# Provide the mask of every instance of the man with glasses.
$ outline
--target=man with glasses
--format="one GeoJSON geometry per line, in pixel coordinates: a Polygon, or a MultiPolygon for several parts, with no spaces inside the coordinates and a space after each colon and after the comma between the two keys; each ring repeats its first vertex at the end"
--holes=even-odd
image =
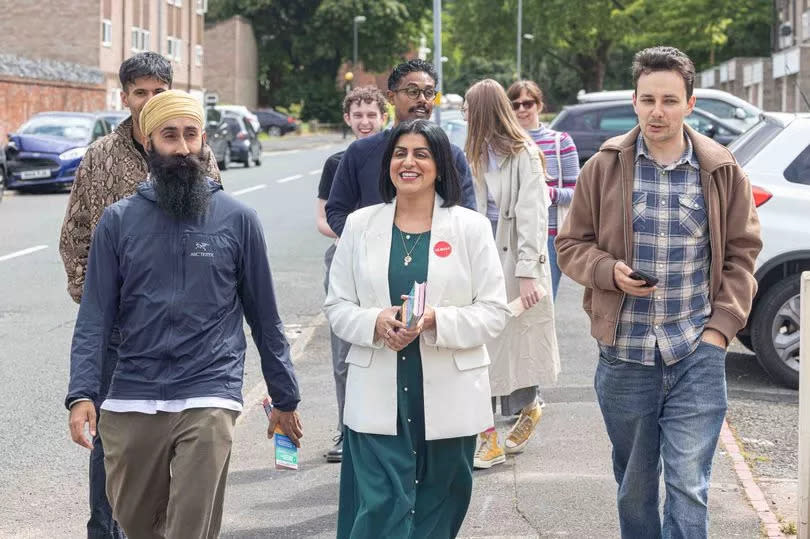
{"type": "MultiPolygon", "coordinates": [[[[333,231],[340,237],[347,215],[357,209],[383,202],[378,189],[384,150],[387,145],[390,129],[381,133],[356,141],[350,145],[343,156],[336,172],[326,206],[327,221],[333,231]]],[[[436,95],[436,74],[432,65],[418,58],[397,65],[389,76],[387,98],[395,107],[395,123],[417,118],[430,119],[436,95]]],[[[451,144],[454,162],[462,183],[462,206],[475,210],[476,205],[471,173],[462,150],[451,144]]]]}

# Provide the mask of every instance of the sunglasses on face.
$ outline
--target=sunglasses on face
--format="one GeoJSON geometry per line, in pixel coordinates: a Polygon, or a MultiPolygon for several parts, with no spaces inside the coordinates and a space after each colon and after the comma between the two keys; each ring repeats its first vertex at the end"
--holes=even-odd
{"type": "Polygon", "coordinates": [[[511,102],[513,110],[517,111],[521,109],[521,107],[527,110],[529,110],[537,104],[534,100],[526,100],[524,101],[515,101],[511,102]]]}
{"type": "Polygon", "coordinates": [[[436,96],[436,90],[432,88],[426,88],[422,89],[418,87],[414,86],[410,86],[398,89],[394,92],[400,93],[400,92],[404,93],[409,99],[413,100],[417,100],[421,93],[427,101],[433,100],[436,96]]]}

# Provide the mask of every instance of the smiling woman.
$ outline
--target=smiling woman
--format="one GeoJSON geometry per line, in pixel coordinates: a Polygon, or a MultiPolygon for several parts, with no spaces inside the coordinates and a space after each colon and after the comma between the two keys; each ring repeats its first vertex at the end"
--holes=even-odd
{"type": "Polygon", "coordinates": [[[335,335],[350,343],[344,415],[344,434],[337,537],[455,537],[467,511],[471,493],[475,434],[492,425],[488,370],[489,358],[484,344],[498,335],[507,321],[503,276],[487,219],[457,205],[462,194],[448,139],[439,126],[424,119],[403,121],[392,131],[381,166],[380,189],[383,203],[361,209],[349,215],[339,241],[330,272],[325,310],[335,335]],[[424,314],[415,321],[402,322],[401,307],[417,283],[426,283],[424,314]]]}

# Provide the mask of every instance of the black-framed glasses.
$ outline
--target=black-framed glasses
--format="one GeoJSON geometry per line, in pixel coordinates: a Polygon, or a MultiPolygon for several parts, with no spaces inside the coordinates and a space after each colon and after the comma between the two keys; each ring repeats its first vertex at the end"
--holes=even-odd
{"type": "Polygon", "coordinates": [[[536,105],[536,101],[532,100],[525,100],[523,101],[512,101],[511,103],[513,110],[517,111],[521,109],[521,107],[529,110],[536,105]]]}
{"type": "Polygon", "coordinates": [[[402,92],[405,93],[408,98],[412,100],[417,100],[420,94],[424,96],[427,101],[432,101],[436,97],[437,93],[435,89],[430,87],[424,88],[420,88],[416,86],[408,86],[406,87],[395,90],[396,93],[402,92]]]}

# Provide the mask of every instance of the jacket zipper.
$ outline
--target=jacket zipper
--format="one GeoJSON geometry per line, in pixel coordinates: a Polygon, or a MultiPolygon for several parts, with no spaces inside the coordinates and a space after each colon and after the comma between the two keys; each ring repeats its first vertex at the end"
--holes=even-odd
{"type": "MultiPolygon", "coordinates": [[[[632,264],[630,252],[631,251],[628,239],[627,222],[628,214],[626,191],[625,165],[622,153],[619,150],[619,160],[621,175],[622,212],[623,225],[622,224],[626,258],[628,263],[632,264]]],[[[611,344],[615,346],[621,312],[626,298],[626,293],[622,291],[621,299],[618,306],[616,313],[611,344]]]]}

